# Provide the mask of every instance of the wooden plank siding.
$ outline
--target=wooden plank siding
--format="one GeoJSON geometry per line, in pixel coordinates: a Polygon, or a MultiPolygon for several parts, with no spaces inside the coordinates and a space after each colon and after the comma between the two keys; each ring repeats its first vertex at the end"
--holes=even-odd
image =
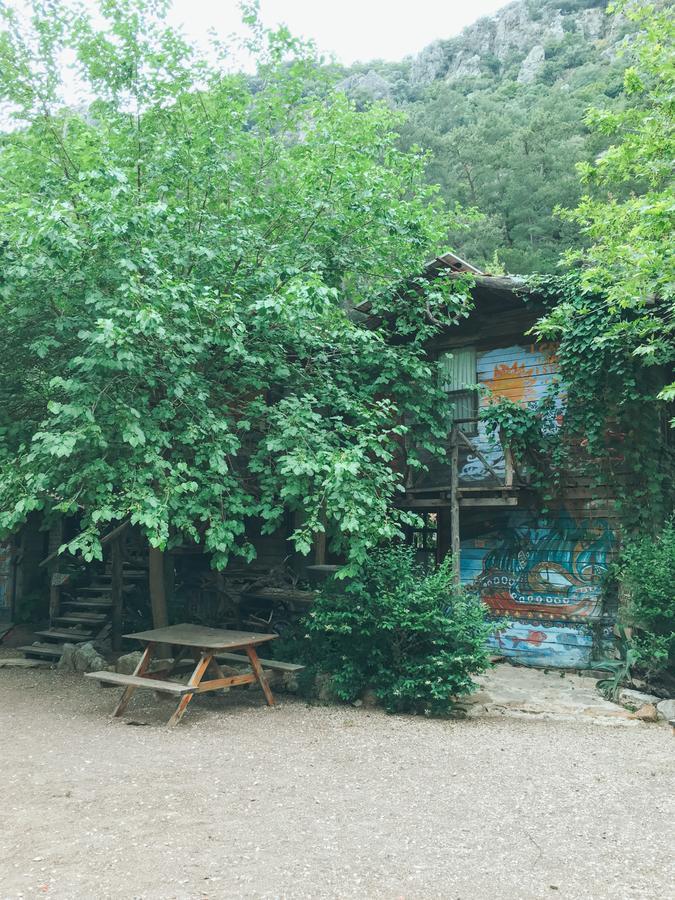
{"type": "MultiPolygon", "coordinates": [[[[616,546],[616,517],[610,485],[595,487],[590,478],[575,478],[562,490],[562,496],[546,510],[539,507],[532,491],[520,495],[518,507],[462,509],[460,526],[461,548],[461,583],[477,590],[500,628],[491,641],[494,651],[529,665],[569,668],[587,668],[611,636],[612,617],[603,606],[602,583],[616,546]]],[[[536,344],[524,337],[493,338],[492,347],[484,331],[476,352],[476,381],[490,391],[480,393],[480,407],[501,396],[524,405],[541,399],[558,374],[555,345],[536,344]]],[[[488,487],[497,481],[477,455],[462,447],[459,462],[459,487],[488,487]]],[[[501,447],[480,422],[471,439],[501,477],[504,471],[504,456],[501,447]]],[[[448,464],[435,465],[418,485],[449,484],[448,464]]]]}

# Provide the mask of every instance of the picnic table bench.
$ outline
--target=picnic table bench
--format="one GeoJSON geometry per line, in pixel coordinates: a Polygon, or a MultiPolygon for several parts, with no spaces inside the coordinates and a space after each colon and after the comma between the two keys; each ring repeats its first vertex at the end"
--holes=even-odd
{"type": "MultiPolygon", "coordinates": [[[[124,636],[147,644],[133,675],[104,671],[87,673],[86,677],[105,683],[124,686],[124,691],[112,717],[121,716],[137,689],[147,689],[180,696],[178,706],[168,722],[168,726],[175,726],[181,719],[194,694],[258,682],[269,705],[274,705],[274,698],[266,679],[262,663],[256,652],[256,646],[274,640],[278,635],[217,629],[189,624],[178,624],[124,636]],[[179,648],[175,658],[166,668],[149,672],[149,666],[159,645],[168,645],[179,648]],[[169,676],[175,672],[185,655],[192,655],[195,665],[187,683],[169,680],[169,676]],[[249,663],[251,671],[243,673],[226,665],[231,672],[227,675],[220,663],[225,662],[249,663]],[[213,677],[203,680],[209,669],[213,677]],[[244,651],[236,655],[235,650],[244,651]]],[[[273,660],[265,660],[269,667],[282,668],[280,664],[275,665],[273,660]]],[[[283,668],[299,669],[291,664],[283,664],[283,668]]]]}

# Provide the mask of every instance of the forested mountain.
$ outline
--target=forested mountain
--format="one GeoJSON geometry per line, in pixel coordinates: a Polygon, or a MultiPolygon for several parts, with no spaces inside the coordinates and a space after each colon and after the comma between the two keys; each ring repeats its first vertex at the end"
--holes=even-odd
{"type": "Polygon", "coordinates": [[[453,249],[477,265],[523,273],[552,270],[564,249],[580,241],[576,228],[552,215],[556,205],[574,207],[581,192],[575,162],[593,159],[603,147],[603,138],[584,126],[584,111],[591,105],[605,107],[624,102],[620,95],[625,64],[620,48],[628,26],[622,16],[608,13],[606,0],[520,0],[467,28],[460,36],[432,44],[415,57],[396,64],[376,62],[352,67],[344,72],[343,86],[359,103],[379,99],[405,109],[408,117],[400,132],[405,146],[417,143],[434,151],[428,175],[441,186],[445,200],[478,210],[482,215],[449,236],[453,249]]]}

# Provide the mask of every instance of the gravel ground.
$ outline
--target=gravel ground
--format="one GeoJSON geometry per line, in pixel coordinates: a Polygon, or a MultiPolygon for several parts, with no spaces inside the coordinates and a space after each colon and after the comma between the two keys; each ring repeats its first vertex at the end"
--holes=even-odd
{"type": "Polygon", "coordinates": [[[137,694],[124,721],[107,719],[119,691],[103,689],[79,676],[65,676],[49,670],[0,669],[0,751],[3,767],[0,842],[0,898],[47,897],[69,900],[159,900],[205,898],[460,898],[464,900],[546,898],[673,898],[673,739],[667,727],[603,728],[592,724],[503,718],[439,721],[344,707],[310,706],[283,695],[274,709],[266,709],[258,692],[239,691],[197,698],[176,730],[162,728],[175,700],[158,700],[150,691],[137,694]]]}

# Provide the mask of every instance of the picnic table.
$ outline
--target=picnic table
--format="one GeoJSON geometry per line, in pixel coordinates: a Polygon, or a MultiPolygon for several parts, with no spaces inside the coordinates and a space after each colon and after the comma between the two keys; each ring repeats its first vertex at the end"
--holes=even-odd
{"type": "Polygon", "coordinates": [[[180,720],[194,694],[258,682],[269,706],[275,703],[255,647],[274,639],[279,635],[217,629],[189,624],[178,624],[123,636],[145,643],[145,651],[132,675],[103,671],[87,673],[86,677],[110,684],[124,686],[124,691],[112,717],[121,716],[136,690],[147,689],[180,696],[179,704],[167,724],[174,727],[180,720]],[[178,648],[175,659],[165,668],[149,672],[149,666],[159,645],[168,645],[178,648]],[[187,683],[169,680],[169,676],[176,671],[185,656],[192,656],[195,665],[187,683]],[[251,672],[243,672],[226,665],[222,667],[215,655],[228,660],[250,664],[251,672]],[[213,676],[208,680],[203,680],[209,669],[213,676]],[[244,651],[246,655],[237,655],[231,651],[244,651]]]}

